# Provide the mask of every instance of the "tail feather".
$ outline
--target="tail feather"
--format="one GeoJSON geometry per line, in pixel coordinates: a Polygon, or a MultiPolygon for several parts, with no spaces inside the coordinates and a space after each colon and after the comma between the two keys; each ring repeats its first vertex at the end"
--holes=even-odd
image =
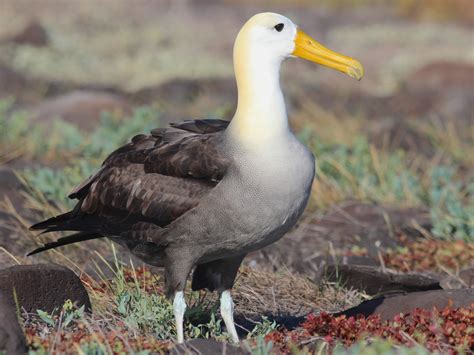
{"type": "Polygon", "coordinates": [[[33,225],[28,229],[33,230],[42,230],[54,227],[60,227],[58,226],[69,221],[73,218],[73,211],[71,211],[60,215],[53,217],[41,222],[37,223],[33,225]]]}
{"type": "Polygon", "coordinates": [[[27,254],[29,256],[39,253],[65,245],[72,244],[78,242],[95,239],[102,238],[103,236],[99,234],[95,233],[87,232],[80,232],[64,237],[62,237],[57,240],[53,242],[47,243],[42,247],[38,248],[27,254]]]}

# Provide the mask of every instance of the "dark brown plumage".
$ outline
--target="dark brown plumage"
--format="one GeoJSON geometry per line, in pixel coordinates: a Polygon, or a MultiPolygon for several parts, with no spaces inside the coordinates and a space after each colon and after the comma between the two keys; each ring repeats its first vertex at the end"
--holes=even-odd
{"type": "MultiPolygon", "coordinates": [[[[33,225],[31,230],[44,230],[44,233],[55,231],[78,231],[79,233],[64,237],[35,250],[30,255],[61,246],[81,241],[108,236],[138,253],[145,260],[153,258],[160,254],[165,247],[158,238],[160,230],[197,205],[202,197],[215,187],[225,173],[229,161],[220,154],[217,144],[221,138],[221,133],[228,125],[228,121],[218,120],[199,120],[173,124],[171,128],[154,129],[149,135],[140,134],[132,138],[131,142],[118,149],[108,156],[99,170],[72,191],[68,197],[79,200],[74,210],[33,225]],[[143,246],[149,242],[148,248],[143,246]]],[[[217,263],[198,265],[193,282],[193,289],[209,288],[213,290],[221,287],[215,279],[213,271],[217,263]]],[[[236,264],[230,272],[230,279],[223,283],[231,286],[242,257],[237,262],[233,257],[229,262],[230,266],[236,264]]]]}

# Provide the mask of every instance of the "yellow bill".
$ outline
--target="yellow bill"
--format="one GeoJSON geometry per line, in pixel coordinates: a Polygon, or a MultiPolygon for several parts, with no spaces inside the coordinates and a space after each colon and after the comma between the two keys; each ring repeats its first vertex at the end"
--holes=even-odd
{"type": "Polygon", "coordinates": [[[364,70],[362,64],[358,61],[354,59],[337,53],[323,46],[299,29],[294,40],[295,44],[295,48],[292,55],[329,67],[344,73],[358,80],[361,80],[364,74],[364,70]]]}

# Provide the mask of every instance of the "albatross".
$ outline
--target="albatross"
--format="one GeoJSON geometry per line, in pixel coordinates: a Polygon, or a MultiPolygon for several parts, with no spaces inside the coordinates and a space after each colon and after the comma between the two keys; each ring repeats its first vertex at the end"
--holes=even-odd
{"type": "Polygon", "coordinates": [[[183,319],[186,308],[184,292],[188,277],[192,273],[192,290],[206,289],[220,292],[220,311],[228,332],[235,343],[239,341],[233,318],[233,304],[231,292],[239,267],[247,254],[275,242],[294,226],[307,204],[315,173],[315,157],[291,132],[279,79],[280,64],[288,57],[300,57],[340,71],[358,80],[363,77],[363,66],[356,60],[339,54],[323,46],[299,29],[290,19],[276,13],[260,13],[249,19],[238,33],[233,50],[234,67],[238,90],[238,104],[231,122],[216,119],[190,120],[133,137],[129,143],[119,148],[107,157],[98,171],[70,192],[69,198],[78,200],[74,208],[68,212],[33,225],[32,230],[77,232],[32,251],[29,255],[68,244],[97,238],[106,237],[121,245],[148,264],[164,267],[167,297],[172,297],[178,343],[184,342],[183,319]]]}

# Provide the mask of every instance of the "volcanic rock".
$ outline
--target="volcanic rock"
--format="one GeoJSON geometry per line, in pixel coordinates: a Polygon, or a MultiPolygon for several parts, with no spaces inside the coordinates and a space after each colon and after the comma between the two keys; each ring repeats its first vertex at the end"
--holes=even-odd
{"type": "Polygon", "coordinates": [[[91,304],[87,293],[80,279],[76,276],[74,272],[67,268],[56,264],[37,264],[33,265],[17,265],[6,269],[0,270],[0,290],[11,304],[15,305],[15,299],[18,303],[19,307],[29,312],[35,312],[39,309],[50,313],[62,307],[66,300],[71,300],[76,306],[80,306],[84,305],[87,311],[91,311],[91,304]]]}
{"type": "Polygon", "coordinates": [[[384,272],[377,267],[372,266],[354,265],[333,265],[326,266],[326,277],[333,282],[340,282],[344,287],[357,289],[371,295],[375,295],[390,292],[411,292],[420,291],[441,289],[438,279],[419,273],[411,273],[397,274],[384,272]]]}
{"type": "Polygon", "coordinates": [[[436,290],[421,292],[415,292],[404,295],[390,296],[384,296],[363,302],[357,306],[340,313],[336,315],[344,314],[348,317],[360,314],[365,316],[374,315],[380,315],[381,320],[390,320],[397,315],[401,313],[407,314],[416,308],[429,309],[435,307],[438,309],[443,309],[447,307],[456,308],[463,307],[465,308],[474,307],[474,289],[462,289],[460,290],[436,290]]]}
{"type": "Polygon", "coordinates": [[[16,355],[17,354],[26,354],[27,349],[26,342],[22,329],[18,323],[15,307],[1,291],[0,294],[0,352],[5,351],[6,354],[16,355]]]}

